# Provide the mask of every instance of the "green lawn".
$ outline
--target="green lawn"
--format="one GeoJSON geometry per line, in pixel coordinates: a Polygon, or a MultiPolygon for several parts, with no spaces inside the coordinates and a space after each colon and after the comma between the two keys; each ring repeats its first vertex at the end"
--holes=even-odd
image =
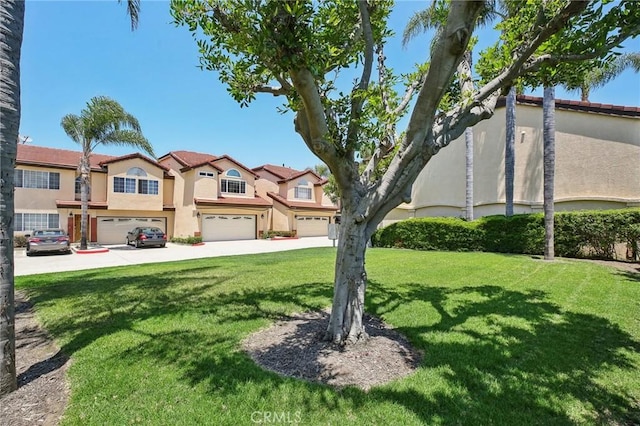
{"type": "Polygon", "coordinates": [[[218,258],[15,278],[17,287],[27,290],[44,325],[73,360],[69,371],[72,393],[64,424],[91,425],[250,425],[260,421],[314,425],[398,425],[437,424],[502,425],[629,424],[640,423],[640,276],[581,262],[560,260],[550,264],[530,257],[480,253],[450,253],[371,249],[366,256],[370,282],[367,295],[367,311],[381,317],[405,334],[425,355],[421,368],[411,376],[366,392],[353,388],[339,390],[282,377],[259,368],[239,348],[241,339],[287,313],[319,309],[331,304],[334,249],[326,248],[267,254],[218,258]]]}

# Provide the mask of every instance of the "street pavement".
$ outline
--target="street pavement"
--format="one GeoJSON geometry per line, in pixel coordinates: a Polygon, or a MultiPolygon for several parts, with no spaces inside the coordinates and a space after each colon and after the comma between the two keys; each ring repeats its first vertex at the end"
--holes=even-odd
{"type": "Polygon", "coordinates": [[[222,256],[249,254],[283,251],[314,247],[332,247],[334,242],[326,237],[309,237],[297,239],[269,240],[255,240],[211,242],[195,246],[168,243],[165,248],[136,248],[122,244],[104,246],[108,251],[84,253],[35,255],[27,258],[24,249],[16,249],[14,255],[14,275],[19,276],[43,273],[82,270],[97,268],[191,259],[222,256]]]}

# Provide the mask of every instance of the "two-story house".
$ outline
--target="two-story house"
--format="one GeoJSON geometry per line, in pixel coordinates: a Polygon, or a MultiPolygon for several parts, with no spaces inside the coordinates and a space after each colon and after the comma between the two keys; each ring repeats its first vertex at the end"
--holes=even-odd
{"type": "Polygon", "coordinates": [[[220,156],[188,151],[172,151],[159,158],[159,163],[171,170],[175,178],[175,186],[173,203],[176,207],[174,235],[180,237],[201,236],[203,241],[215,241],[253,239],[259,238],[263,232],[269,230],[269,217],[270,203],[256,194],[256,181],[258,177],[253,171],[227,155],[220,156]]]}
{"type": "Polygon", "coordinates": [[[261,178],[256,181],[257,194],[271,203],[269,219],[269,228],[276,231],[296,231],[297,237],[323,236],[328,234],[328,224],[334,222],[337,208],[324,193],[323,189],[326,179],[322,178],[310,169],[300,171],[288,167],[266,164],[252,169],[255,174],[261,178]]]}
{"type": "MultiPolygon", "coordinates": [[[[173,197],[173,178],[166,167],[143,155],[137,153],[118,157],[98,154],[91,155],[90,193],[88,207],[88,240],[108,244],[124,243],[127,231],[136,226],[157,226],[169,234],[173,233],[174,216],[173,197]]],[[[74,241],[80,240],[81,205],[78,167],[82,153],[80,152],[18,144],[15,172],[15,230],[18,235],[29,234],[33,229],[51,227],[66,229],[74,241]]]]}

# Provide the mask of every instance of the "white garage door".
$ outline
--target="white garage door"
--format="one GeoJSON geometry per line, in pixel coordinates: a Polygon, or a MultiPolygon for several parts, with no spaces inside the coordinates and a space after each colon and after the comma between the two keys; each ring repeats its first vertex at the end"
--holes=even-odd
{"type": "Polygon", "coordinates": [[[256,239],[256,215],[228,215],[206,214],[202,216],[202,237],[203,241],[220,241],[239,240],[256,239]]]}
{"type": "Polygon", "coordinates": [[[166,232],[166,218],[147,218],[125,217],[97,217],[97,239],[100,244],[125,244],[128,231],[139,226],[152,226],[157,227],[166,232]]]}
{"type": "Polygon", "coordinates": [[[302,216],[297,216],[297,236],[300,237],[323,236],[328,236],[328,226],[329,222],[328,217],[302,216]]]}

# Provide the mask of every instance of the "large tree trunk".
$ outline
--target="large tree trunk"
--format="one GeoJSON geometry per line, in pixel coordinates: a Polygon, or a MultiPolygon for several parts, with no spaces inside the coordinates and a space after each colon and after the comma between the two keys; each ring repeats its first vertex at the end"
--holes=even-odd
{"type": "Polygon", "coordinates": [[[555,161],[555,92],[554,87],[545,87],[543,101],[543,160],[544,187],[543,191],[544,205],[545,240],[544,257],[545,260],[553,260],[555,255],[554,248],[554,183],[555,161]]]}
{"type": "Polygon", "coordinates": [[[512,86],[506,98],[506,130],[505,153],[505,214],[508,218],[513,215],[514,189],[515,157],[515,149],[516,111],[516,89],[512,86]]]}
{"type": "Polygon", "coordinates": [[[337,344],[354,343],[367,338],[363,323],[364,304],[367,279],[365,268],[365,253],[369,237],[366,233],[366,226],[364,222],[356,223],[353,214],[343,211],[341,221],[335,269],[334,294],[332,309],[330,319],[325,338],[337,344]]]}
{"type": "Polygon", "coordinates": [[[14,172],[20,121],[20,56],[23,32],[25,4],[23,0],[1,0],[0,5],[0,176],[0,396],[10,393],[17,388],[15,357],[14,255],[13,239],[14,225],[14,172]]]}
{"type": "Polygon", "coordinates": [[[474,151],[473,130],[470,126],[465,129],[465,139],[466,153],[465,157],[466,163],[466,195],[465,199],[466,209],[466,220],[471,221],[474,219],[474,202],[473,204],[474,197],[473,193],[474,177],[474,171],[473,167],[474,159],[474,151]]]}

